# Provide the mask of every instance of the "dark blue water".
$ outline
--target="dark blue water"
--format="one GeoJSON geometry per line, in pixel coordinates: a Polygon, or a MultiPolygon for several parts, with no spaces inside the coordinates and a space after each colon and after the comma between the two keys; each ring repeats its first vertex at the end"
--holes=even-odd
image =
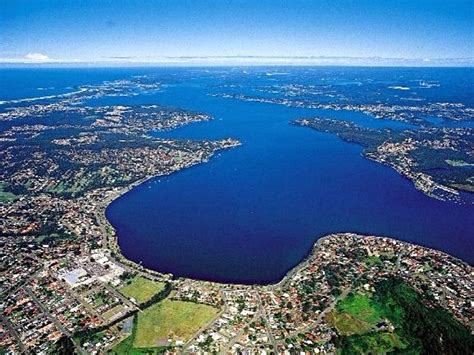
{"type": "MultiPolygon", "coordinates": [[[[106,99],[106,103],[156,103],[210,113],[216,120],[191,125],[165,133],[153,132],[156,137],[211,139],[231,137],[241,140],[243,146],[217,154],[210,162],[181,171],[168,177],[152,179],[115,200],[106,211],[108,218],[117,231],[119,244],[125,256],[150,268],[175,275],[215,281],[250,284],[275,282],[306,256],[317,239],[326,234],[336,232],[353,232],[389,236],[442,250],[474,263],[474,207],[434,200],[416,190],[411,183],[389,168],[361,157],[361,147],[343,142],[334,136],[288,124],[293,119],[317,114],[351,120],[366,127],[408,128],[405,124],[376,120],[360,113],[308,110],[208,96],[208,92],[223,92],[212,85],[223,81],[249,84],[249,80],[226,69],[203,71],[179,69],[158,72],[170,82],[162,92],[147,96],[106,99]]],[[[442,99],[457,97],[462,103],[470,100],[464,90],[456,97],[457,84],[447,89],[453,77],[466,78],[466,73],[446,70],[398,69],[324,69],[314,73],[313,80],[342,71],[351,78],[378,80],[386,86],[387,77],[397,77],[391,83],[405,83],[419,77],[435,79],[442,84],[437,95],[442,99]]],[[[262,75],[251,78],[251,84],[276,80],[262,75]]],[[[278,80],[304,80],[297,76],[278,80]]],[[[121,76],[123,72],[106,74],[121,76]]]]}

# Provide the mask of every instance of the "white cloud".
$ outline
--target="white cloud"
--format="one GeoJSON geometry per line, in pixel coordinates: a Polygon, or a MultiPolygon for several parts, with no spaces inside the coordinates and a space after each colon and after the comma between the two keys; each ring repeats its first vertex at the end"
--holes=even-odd
{"type": "Polygon", "coordinates": [[[24,58],[28,60],[35,61],[47,61],[50,59],[47,55],[40,53],[34,52],[32,53],[28,53],[24,58]]]}

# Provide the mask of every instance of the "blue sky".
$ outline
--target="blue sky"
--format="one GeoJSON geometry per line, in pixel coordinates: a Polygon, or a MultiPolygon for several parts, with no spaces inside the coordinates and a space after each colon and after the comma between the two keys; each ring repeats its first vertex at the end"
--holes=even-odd
{"type": "MultiPolygon", "coordinates": [[[[63,61],[94,62],[169,62],[242,60],[247,61],[335,61],[365,61],[359,57],[399,58],[398,61],[431,60],[439,58],[463,58],[474,57],[474,1],[470,0],[362,0],[292,1],[270,0],[236,1],[214,0],[173,1],[125,0],[106,1],[102,0],[42,0],[0,0],[0,61],[48,62],[63,61]],[[258,58],[221,58],[225,56],[252,56],[258,58]],[[279,59],[267,57],[285,57],[279,59]]],[[[384,61],[378,58],[366,60],[384,61]]]]}

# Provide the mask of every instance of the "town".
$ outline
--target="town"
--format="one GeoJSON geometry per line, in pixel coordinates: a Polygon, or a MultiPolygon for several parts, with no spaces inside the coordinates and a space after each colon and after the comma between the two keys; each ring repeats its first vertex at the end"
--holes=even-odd
{"type": "Polygon", "coordinates": [[[0,0],[0,355],[385,355],[474,355],[474,0],[358,1],[229,0],[225,1],[153,0],[0,0]]]}
{"type": "MultiPolygon", "coordinates": [[[[290,93],[282,92],[285,98],[256,96],[230,93],[211,94],[215,96],[245,101],[274,104],[292,107],[311,108],[316,109],[338,111],[351,111],[364,113],[377,119],[391,120],[409,123],[414,125],[427,126],[431,125],[430,118],[434,117],[442,121],[450,122],[469,121],[474,119],[474,109],[461,103],[437,102],[414,106],[398,104],[369,103],[361,104],[351,104],[343,103],[348,100],[336,93],[325,91],[323,96],[336,97],[336,102],[320,102],[310,99],[294,99],[293,96],[307,94],[307,90],[298,90],[296,94],[290,91],[290,93]]],[[[277,93],[282,94],[280,91],[272,89],[263,90],[263,92],[273,94],[277,93]]],[[[323,94],[323,92],[318,92],[318,94],[323,94]]]]}
{"type": "Polygon", "coordinates": [[[416,188],[431,197],[441,200],[459,203],[470,203],[461,197],[460,191],[469,192],[474,191],[473,175],[474,171],[474,161],[472,155],[472,150],[474,146],[474,133],[472,128],[429,128],[417,130],[406,130],[398,132],[393,130],[379,130],[360,127],[351,122],[340,120],[315,117],[295,120],[294,124],[324,132],[334,134],[344,140],[356,143],[364,147],[363,155],[369,159],[390,166],[403,176],[412,181],[416,188]]]}
{"type": "MultiPolygon", "coordinates": [[[[127,259],[122,255],[114,229],[105,216],[105,209],[112,201],[139,184],[210,160],[218,151],[239,147],[240,141],[229,138],[214,140],[182,140],[158,138],[149,133],[172,129],[191,123],[212,120],[208,114],[152,105],[124,105],[93,106],[86,103],[98,96],[134,95],[145,90],[160,90],[160,85],[141,78],[134,81],[118,81],[82,87],[77,91],[33,103],[29,100],[7,103],[15,106],[2,112],[0,118],[7,128],[0,133],[0,241],[1,289],[0,350],[5,353],[77,353],[82,354],[167,353],[294,353],[298,352],[333,353],[338,349],[361,347],[368,352],[402,350],[422,340],[411,329],[414,319],[453,328],[449,336],[455,336],[459,349],[472,348],[472,290],[474,279],[472,267],[457,259],[437,251],[391,239],[351,234],[335,234],[318,239],[310,255],[286,275],[278,284],[262,285],[224,284],[181,278],[148,269],[127,259]],[[403,304],[396,301],[406,296],[412,301],[403,304]],[[383,306],[391,301],[396,312],[383,306]],[[365,312],[354,312],[362,306],[365,312]]],[[[470,129],[439,129],[426,129],[417,135],[405,132],[396,141],[388,142],[380,131],[375,132],[378,144],[366,153],[368,157],[393,166],[409,178],[416,167],[409,152],[422,148],[455,152],[444,159],[452,168],[470,165],[469,157],[461,155],[472,142],[470,129]]],[[[375,134],[338,122],[314,119],[301,119],[296,124],[344,135],[349,127],[352,140],[375,134]]],[[[470,181],[456,180],[459,186],[452,184],[442,189],[458,197],[457,188],[465,190],[470,181]]],[[[446,331],[436,328],[431,332],[440,336],[428,346],[444,349],[439,340],[446,331]]],[[[420,189],[427,185],[417,180],[420,189]]]]}
{"type": "MultiPolygon", "coordinates": [[[[80,353],[122,353],[120,349],[160,348],[170,352],[264,352],[291,353],[310,350],[316,353],[330,353],[336,349],[337,339],[354,333],[352,329],[337,317],[357,317],[343,313],[338,306],[352,294],[368,297],[382,280],[398,278],[422,295],[426,307],[440,307],[452,314],[462,327],[472,328],[473,306],[471,297],[474,280],[474,272],[471,267],[457,259],[436,251],[388,238],[372,237],[347,233],[331,235],[318,240],[310,256],[293,270],[278,284],[263,286],[228,285],[194,280],[175,278],[145,269],[124,259],[114,252],[113,239],[108,246],[91,249],[74,241],[67,241],[53,247],[38,244],[23,238],[22,244],[2,237],[3,286],[1,347],[10,353],[53,351],[68,338],[70,348],[80,353]],[[179,318],[167,328],[158,319],[165,306],[179,313],[183,307],[196,316],[186,328],[180,329],[182,323],[190,322],[179,318]],[[158,329],[155,334],[149,323],[158,329]]],[[[373,324],[367,324],[367,333],[399,335],[395,332],[396,325],[382,317],[373,324]],[[391,326],[376,326],[382,322],[391,326]]],[[[362,321],[350,318],[359,328],[362,321]]],[[[95,238],[100,239],[101,233],[97,230],[95,238]]]]}

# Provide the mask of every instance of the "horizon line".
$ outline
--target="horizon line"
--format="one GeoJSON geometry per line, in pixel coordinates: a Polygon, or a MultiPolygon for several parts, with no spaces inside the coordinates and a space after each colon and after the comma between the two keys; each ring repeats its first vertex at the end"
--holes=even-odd
{"type": "Polygon", "coordinates": [[[142,66],[231,66],[239,65],[244,66],[368,66],[396,66],[405,67],[409,66],[434,67],[470,67],[474,66],[474,57],[436,58],[409,58],[372,56],[368,57],[311,55],[305,56],[248,55],[184,56],[146,56],[142,57],[126,56],[113,56],[105,57],[95,60],[71,59],[61,59],[51,58],[47,55],[37,54],[40,59],[31,59],[31,55],[29,54],[24,57],[14,58],[0,58],[0,65],[4,66],[11,65],[17,66],[21,65],[28,66],[34,65],[39,66],[50,66],[54,65],[63,66],[115,66],[120,65],[129,66],[133,65],[142,66]]]}

